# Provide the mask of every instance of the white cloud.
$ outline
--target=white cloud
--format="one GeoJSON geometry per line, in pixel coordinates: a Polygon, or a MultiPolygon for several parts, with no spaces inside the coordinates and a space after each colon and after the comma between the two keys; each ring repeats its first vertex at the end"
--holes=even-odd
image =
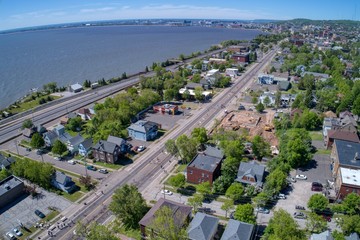
{"type": "Polygon", "coordinates": [[[104,7],[100,8],[80,9],[80,12],[85,13],[103,12],[105,12],[110,11],[116,9],[113,7],[104,7]]]}

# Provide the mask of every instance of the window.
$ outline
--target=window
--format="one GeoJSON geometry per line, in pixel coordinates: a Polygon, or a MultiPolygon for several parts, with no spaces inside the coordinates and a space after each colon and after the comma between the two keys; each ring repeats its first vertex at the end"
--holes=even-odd
{"type": "Polygon", "coordinates": [[[193,174],[193,170],[191,170],[190,169],[189,174],[193,174]]]}
{"type": "Polygon", "coordinates": [[[206,174],[202,173],[202,177],[204,177],[204,175],[206,174]]]}

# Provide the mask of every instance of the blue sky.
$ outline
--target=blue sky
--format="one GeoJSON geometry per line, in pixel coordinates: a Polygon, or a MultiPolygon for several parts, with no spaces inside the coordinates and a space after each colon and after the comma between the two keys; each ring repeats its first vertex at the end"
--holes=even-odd
{"type": "Polygon", "coordinates": [[[99,20],[124,19],[163,18],[229,19],[242,19],[246,20],[259,19],[288,19],[299,18],[322,19],[339,19],[360,20],[360,1],[356,0],[256,0],[180,0],[176,1],[170,0],[94,0],[90,1],[80,0],[0,0],[0,30],[59,23],[75,22],[99,20]]]}

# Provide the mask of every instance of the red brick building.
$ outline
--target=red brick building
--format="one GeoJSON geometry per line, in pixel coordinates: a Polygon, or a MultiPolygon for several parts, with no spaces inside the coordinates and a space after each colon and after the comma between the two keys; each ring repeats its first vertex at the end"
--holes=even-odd
{"type": "Polygon", "coordinates": [[[355,193],[360,194],[360,170],[356,169],[342,168],[343,167],[339,168],[338,175],[336,179],[335,191],[336,191],[338,200],[339,199],[344,199],[347,195],[351,193],[355,193]]]}
{"type": "Polygon", "coordinates": [[[240,53],[238,54],[233,54],[231,57],[231,59],[238,63],[248,63],[250,61],[249,58],[249,53],[240,53]]]}

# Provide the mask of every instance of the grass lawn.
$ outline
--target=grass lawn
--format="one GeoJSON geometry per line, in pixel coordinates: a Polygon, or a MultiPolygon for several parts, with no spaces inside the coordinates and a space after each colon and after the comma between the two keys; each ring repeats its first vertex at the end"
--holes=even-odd
{"type": "Polygon", "coordinates": [[[46,216],[44,219],[46,221],[50,221],[58,215],[59,215],[60,212],[55,210],[53,210],[47,215],[46,216]]]}
{"type": "Polygon", "coordinates": [[[123,165],[117,164],[112,164],[101,162],[97,162],[92,165],[100,166],[106,168],[117,170],[123,167],[123,165]]]}
{"type": "Polygon", "coordinates": [[[30,142],[23,139],[20,141],[20,145],[22,145],[26,147],[31,147],[30,144],[30,142]]]}
{"type": "Polygon", "coordinates": [[[79,199],[84,195],[84,193],[79,191],[77,191],[71,194],[64,192],[63,192],[59,194],[57,194],[69,200],[70,201],[75,202],[79,199]]]}
{"type": "MultiPolygon", "coordinates": [[[[36,99],[31,101],[22,103],[18,105],[20,107],[16,108],[11,108],[10,112],[14,114],[17,113],[22,112],[33,108],[40,105],[39,103],[39,99],[36,99]]],[[[61,97],[58,96],[50,96],[54,99],[52,100],[55,100],[61,97]]],[[[46,100],[47,95],[43,96],[40,98],[45,98],[46,100]]]]}
{"type": "Polygon", "coordinates": [[[70,136],[74,137],[78,135],[80,133],[75,131],[70,130],[66,130],[67,134],[68,132],[70,136]]]}
{"type": "Polygon", "coordinates": [[[133,239],[140,240],[141,238],[141,234],[140,229],[127,229],[117,220],[113,222],[113,230],[114,232],[122,234],[128,237],[135,238],[133,239]]]}
{"type": "Polygon", "coordinates": [[[309,133],[312,140],[315,141],[321,141],[323,140],[323,136],[321,132],[319,131],[310,131],[309,133]]]}
{"type": "Polygon", "coordinates": [[[180,164],[176,170],[176,173],[179,173],[184,172],[187,166],[186,164],[181,164],[181,166],[180,164]]]}

